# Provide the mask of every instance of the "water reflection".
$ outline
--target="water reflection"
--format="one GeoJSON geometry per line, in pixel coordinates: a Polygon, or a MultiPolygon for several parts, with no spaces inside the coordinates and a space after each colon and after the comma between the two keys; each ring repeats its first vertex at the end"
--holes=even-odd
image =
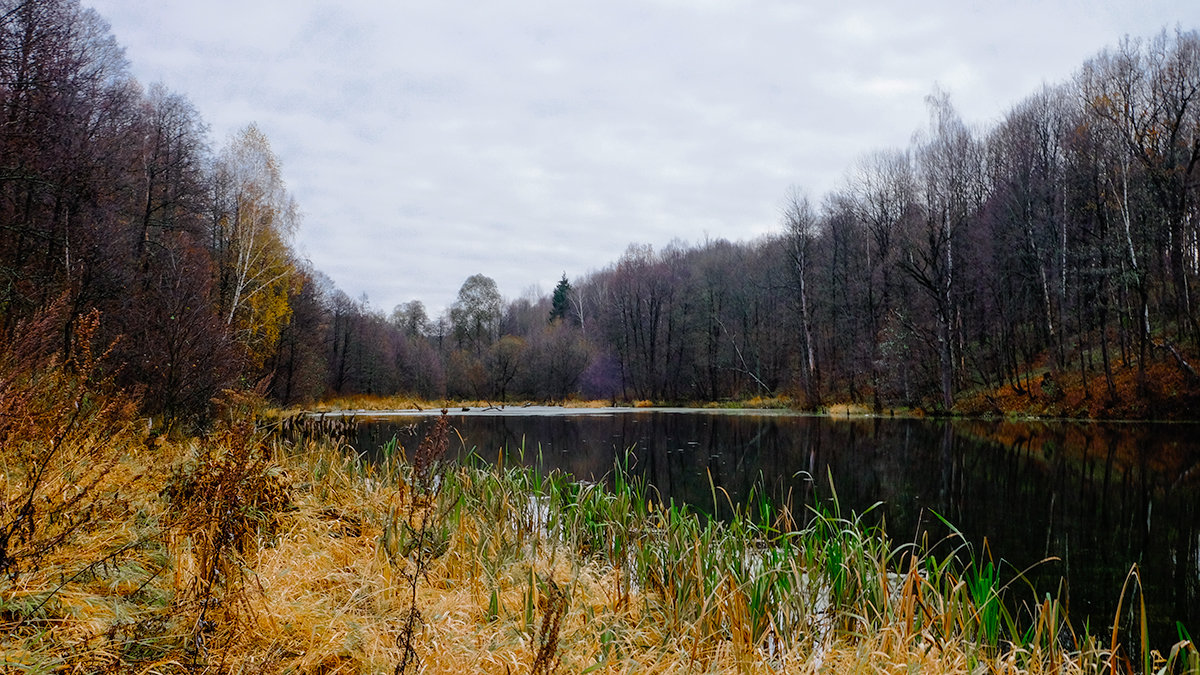
{"type": "MultiPolygon", "coordinates": [[[[602,480],[628,448],[631,470],[644,476],[663,496],[710,513],[722,510],[725,492],[737,504],[758,484],[800,506],[830,499],[830,476],[843,512],[861,512],[882,501],[877,511],[894,540],[936,544],[949,532],[933,513],[940,514],[960,529],[977,552],[1002,563],[1009,576],[1026,569],[1033,589],[1018,587],[1014,593],[1031,602],[1048,594],[1066,598],[1075,622],[1089,621],[1093,635],[1110,631],[1120,590],[1133,563],[1139,564],[1154,644],[1165,651],[1177,638],[1175,622],[1200,630],[1200,428],[1195,425],[1038,423],[864,419],[682,412],[628,412],[609,414],[503,416],[455,415],[452,423],[466,444],[487,460],[502,452],[589,480],[602,480]]],[[[400,440],[412,449],[430,420],[412,418],[363,425],[358,448],[369,451],[416,422],[415,433],[399,433],[400,440]]]]}

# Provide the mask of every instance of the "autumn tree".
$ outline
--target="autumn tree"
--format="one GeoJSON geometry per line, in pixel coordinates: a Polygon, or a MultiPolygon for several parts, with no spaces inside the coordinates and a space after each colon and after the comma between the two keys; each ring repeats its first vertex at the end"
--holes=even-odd
{"type": "Polygon", "coordinates": [[[1120,364],[1137,364],[1143,385],[1152,359],[1172,359],[1193,382],[1192,354],[1200,347],[1200,105],[1200,38],[1195,31],[1164,32],[1150,40],[1127,39],[1085,63],[1073,81],[1034,92],[981,134],[965,125],[943,92],[929,96],[929,126],[905,149],[871,153],[853,170],[847,183],[812,205],[798,189],[785,196],[781,231],[750,242],[631,246],[619,260],[596,272],[505,303],[492,279],[480,274],[467,279],[450,309],[434,319],[416,299],[386,314],[338,290],[327,277],[296,262],[290,247],[298,213],[266,136],[253,124],[231,138],[215,159],[208,153],[207,128],[189,100],[156,83],[145,90],[133,78],[105,21],[75,0],[0,0],[0,336],[51,305],[62,307],[58,349],[67,349],[77,317],[101,315],[97,342],[113,344],[106,367],[128,388],[145,390],[145,413],[201,421],[215,391],[272,374],[270,394],[281,402],[309,401],[327,393],[440,396],[564,398],[578,393],[671,400],[731,398],[801,388],[808,406],[830,397],[952,408],[964,387],[1009,385],[1022,396],[1038,393],[1030,374],[1047,364],[1053,376],[1074,369],[1086,383],[1101,362],[1110,398],[1118,392],[1120,364]]]}
{"type": "Polygon", "coordinates": [[[499,326],[502,315],[503,301],[495,281],[483,274],[476,274],[469,277],[460,288],[456,301],[450,309],[450,319],[454,336],[460,349],[469,349],[477,356],[481,356],[486,348],[499,338],[499,326]]]}
{"type": "Polygon", "coordinates": [[[214,169],[210,211],[211,243],[216,265],[218,303],[224,322],[236,340],[246,348],[254,364],[261,365],[274,347],[289,315],[288,297],[296,278],[289,243],[298,223],[297,208],[283,181],[280,167],[265,135],[253,123],[231,139],[221,154],[214,169]]]}
{"type": "Polygon", "coordinates": [[[287,322],[282,328],[273,354],[266,367],[273,375],[270,382],[270,390],[275,400],[287,405],[312,402],[320,399],[326,392],[329,362],[326,357],[325,350],[331,328],[326,298],[316,271],[311,269],[300,269],[289,303],[291,309],[287,322]]]}

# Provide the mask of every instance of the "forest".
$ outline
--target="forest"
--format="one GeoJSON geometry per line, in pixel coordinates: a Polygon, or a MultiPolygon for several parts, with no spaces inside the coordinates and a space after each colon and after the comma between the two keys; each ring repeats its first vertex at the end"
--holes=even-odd
{"type": "Polygon", "coordinates": [[[849,402],[876,411],[903,407],[944,414],[1004,413],[1015,410],[1132,417],[1181,417],[1199,402],[1200,318],[1200,33],[1176,29],[1147,38],[1127,37],[1081,64],[1072,79],[1035,90],[985,129],[961,119],[946,91],[928,95],[928,122],[905,147],[877,150],[850,167],[840,188],[817,198],[799,186],[783,196],[778,232],[750,241],[678,242],[658,249],[633,243],[618,261],[560,282],[550,295],[505,299],[485,270],[467,276],[452,307],[432,317],[418,298],[385,312],[353,298],[297,254],[293,243],[300,212],[267,136],[252,123],[216,147],[199,110],[181,93],[136,81],[104,19],[74,0],[2,1],[0,7],[0,333],[5,360],[30,366],[92,353],[106,377],[138,396],[143,414],[172,423],[203,424],[221,391],[257,388],[281,405],[306,405],[332,397],[405,395],[425,399],[711,402],[785,396],[804,409],[849,402]]]}

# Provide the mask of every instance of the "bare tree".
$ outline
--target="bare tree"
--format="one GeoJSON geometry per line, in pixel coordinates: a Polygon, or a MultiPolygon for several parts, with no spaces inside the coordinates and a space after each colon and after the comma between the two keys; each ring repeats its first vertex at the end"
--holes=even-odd
{"type": "Polygon", "coordinates": [[[955,251],[957,240],[982,201],[982,160],[980,146],[957,114],[945,93],[938,92],[927,98],[931,115],[929,134],[918,141],[916,151],[918,202],[922,212],[922,225],[909,237],[901,267],[932,301],[936,323],[935,336],[940,378],[941,403],[946,411],[953,407],[956,384],[957,357],[961,352],[956,284],[955,251]]]}
{"type": "Polygon", "coordinates": [[[788,197],[784,209],[784,223],[792,256],[793,270],[797,286],[797,297],[803,341],[802,368],[807,404],[812,408],[820,405],[820,372],[817,365],[808,287],[808,278],[812,264],[812,248],[819,234],[817,217],[807,197],[797,188],[793,188],[788,197]]]}
{"type": "Polygon", "coordinates": [[[430,321],[424,305],[420,300],[413,300],[396,306],[393,310],[391,318],[393,325],[408,337],[413,338],[428,335],[430,331],[430,321]]]}
{"type": "Polygon", "coordinates": [[[138,259],[144,259],[148,248],[162,232],[181,230],[200,236],[206,178],[204,165],[208,151],[203,137],[207,130],[191,102],[181,95],[169,92],[163,84],[154,84],[150,88],[143,107],[142,138],[138,166],[142,183],[143,205],[139,215],[140,235],[137,240],[138,259]]]}
{"type": "Polygon", "coordinates": [[[500,323],[502,317],[503,301],[496,284],[494,280],[482,274],[476,274],[469,277],[460,288],[456,301],[450,309],[450,319],[454,336],[458,343],[459,348],[469,348],[480,358],[485,350],[494,342],[499,339],[500,323]]]}
{"type": "MultiPolygon", "coordinates": [[[[1177,31],[1173,37],[1164,31],[1150,41],[1127,38],[1113,51],[1106,50],[1085,65],[1079,80],[1092,117],[1108,125],[1125,147],[1128,159],[1142,170],[1164,223],[1167,267],[1171,289],[1171,318],[1182,332],[1200,346],[1200,328],[1193,305],[1200,264],[1197,252],[1198,227],[1194,217],[1197,177],[1200,173],[1200,33],[1177,31]]],[[[1129,166],[1121,168],[1121,194],[1128,190],[1129,166]]]]}
{"type": "Polygon", "coordinates": [[[1013,108],[988,139],[989,166],[1001,225],[1005,229],[997,235],[1007,240],[1009,228],[1013,231],[1011,253],[1019,264],[1003,268],[1021,278],[1032,277],[1040,307],[1040,325],[1056,367],[1061,367],[1065,360],[1065,344],[1061,337],[1067,279],[1066,256],[1067,218],[1064,212],[1063,177],[1064,149],[1062,143],[1073,120],[1068,115],[1065,90],[1046,88],[1013,108]]]}
{"type": "Polygon", "coordinates": [[[848,196],[858,220],[866,233],[865,262],[866,310],[870,326],[870,375],[875,410],[882,409],[881,391],[883,387],[882,354],[881,347],[894,301],[895,285],[893,278],[903,221],[910,212],[915,198],[912,162],[908,153],[900,151],[885,151],[871,154],[859,162],[848,187],[848,196]]]}

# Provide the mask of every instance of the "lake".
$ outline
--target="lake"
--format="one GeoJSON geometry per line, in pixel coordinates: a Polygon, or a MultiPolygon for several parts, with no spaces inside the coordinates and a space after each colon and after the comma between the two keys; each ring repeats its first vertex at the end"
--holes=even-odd
{"type": "MultiPolygon", "coordinates": [[[[509,461],[523,461],[567,472],[582,480],[604,480],[629,450],[630,472],[644,477],[662,496],[720,516],[724,490],[734,502],[744,499],[754,485],[763,485],[769,495],[789,495],[802,520],[804,506],[829,501],[831,479],[843,513],[862,512],[879,502],[871,517],[884,519],[893,542],[917,541],[943,555],[962,542],[945,540],[949,532],[936,513],[958,528],[977,554],[999,563],[1006,579],[1025,569],[1029,584],[1015,583],[1009,600],[1032,600],[1049,595],[1066,599],[1077,630],[1087,621],[1093,634],[1109,634],[1120,592],[1132,565],[1138,564],[1152,627],[1152,644],[1164,651],[1177,640],[1176,621],[1200,634],[1200,424],[979,421],[810,416],[781,411],[717,411],[682,409],[613,409],[509,408],[450,413],[451,422],[466,446],[488,461],[504,452],[509,461]],[[714,508],[713,485],[720,495],[714,508]]],[[[428,414],[396,413],[360,419],[357,450],[370,454],[395,435],[411,452],[433,419],[428,414]]],[[[1137,603],[1127,594],[1125,620],[1137,603]]]]}

